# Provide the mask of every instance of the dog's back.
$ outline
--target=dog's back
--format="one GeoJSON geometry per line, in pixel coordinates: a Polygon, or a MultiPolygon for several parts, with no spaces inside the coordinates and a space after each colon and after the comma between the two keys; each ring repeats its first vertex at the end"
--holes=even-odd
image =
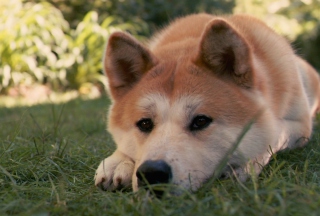
{"type": "Polygon", "coordinates": [[[309,107],[312,117],[315,117],[316,113],[320,113],[320,84],[319,86],[320,80],[319,76],[317,73],[314,68],[313,68],[304,60],[298,57],[297,56],[297,60],[300,73],[303,81],[303,85],[305,89],[308,100],[309,107]]]}

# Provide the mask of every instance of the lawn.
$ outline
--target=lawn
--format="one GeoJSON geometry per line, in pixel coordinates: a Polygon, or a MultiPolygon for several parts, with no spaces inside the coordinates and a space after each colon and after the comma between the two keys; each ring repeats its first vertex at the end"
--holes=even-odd
{"type": "Polygon", "coordinates": [[[101,191],[93,186],[93,178],[95,170],[101,160],[112,153],[115,148],[114,144],[110,136],[105,130],[106,113],[109,102],[106,97],[93,100],[84,100],[78,99],[62,104],[48,104],[29,107],[0,108],[0,215],[171,215],[320,215],[320,138],[319,127],[315,131],[313,137],[305,148],[277,154],[258,178],[252,178],[242,184],[235,179],[217,180],[208,185],[203,189],[194,194],[186,193],[178,197],[167,194],[161,199],[154,198],[148,193],[142,190],[136,193],[129,191],[111,193],[101,191]]]}

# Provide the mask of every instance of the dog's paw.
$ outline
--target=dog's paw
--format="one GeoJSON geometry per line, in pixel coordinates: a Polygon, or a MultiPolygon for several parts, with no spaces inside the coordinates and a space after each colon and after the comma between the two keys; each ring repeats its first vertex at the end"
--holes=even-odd
{"type": "Polygon", "coordinates": [[[103,190],[108,191],[112,191],[124,188],[131,187],[132,178],[134,167],[134,163],[130,160],[125,160],[118,162],[119,161],[114,161],[112,157],[103,160],[96,171],[95,178],[95,185],[103,190]]]}

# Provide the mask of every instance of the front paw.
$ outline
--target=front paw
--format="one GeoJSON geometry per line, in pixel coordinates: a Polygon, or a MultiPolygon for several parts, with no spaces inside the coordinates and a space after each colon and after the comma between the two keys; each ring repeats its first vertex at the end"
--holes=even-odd
{"type": "Polygon", "coordinates": [[[134,163],[130,160],[115,161],[111,155],[111,157],[104,159],[100,164],[97,170],[96,169],[95,180],[95,185],[102,189],[103,190],[107,191],[111,191],[118,190],[124,188],[131,187],[131,184],[134,167],[134,163]]]}

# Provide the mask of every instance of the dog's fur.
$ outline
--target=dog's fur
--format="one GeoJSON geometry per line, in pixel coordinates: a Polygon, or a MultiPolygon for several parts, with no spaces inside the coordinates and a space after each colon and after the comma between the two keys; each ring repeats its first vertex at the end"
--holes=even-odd
{"type": "Polygon", "coordinates": [[[246,15],[236,15],[221,17],[204,14],[197,14],[178,19],[154,37],[148,46],[143,45],[127,33],[117,32],[110,35],[104,58],[104,69],[109,81],[111,95],[113,103],[109,112],[108,128],[117,145],[116,151],[110,156],[102,161],[96,172],[95,184],[106,190],[115,190],[123,186],[132,185],[134,191],[138,190],[137,169],[147,161],[161,161],[167,164],[171,171],[170,182],[192,191],[196,190],[217,171],[219,165],[230,152],[227,163],[221,174],[235,174],[243,181],[252,169],[256,174],[260,173],[262,167],[267,164],[272,154],[281,150],[304,146],[312,131],[312,118],[320,108],[320,80],[315,70],[296,55],[286,40],[278,35],[261,21],[246,15]],[[145,119],[151,120],[151,130],[142,132],[138,122],[145,119]],[[242,133],[242,138],[236,149],[230,153],[242,133]],[[201,127],[201,120],[206,124],[201,127]],[[249,129],[243,133],[245,127],[249,129]],[[207,117],[198,121],[203,116],[207,117]]]}

